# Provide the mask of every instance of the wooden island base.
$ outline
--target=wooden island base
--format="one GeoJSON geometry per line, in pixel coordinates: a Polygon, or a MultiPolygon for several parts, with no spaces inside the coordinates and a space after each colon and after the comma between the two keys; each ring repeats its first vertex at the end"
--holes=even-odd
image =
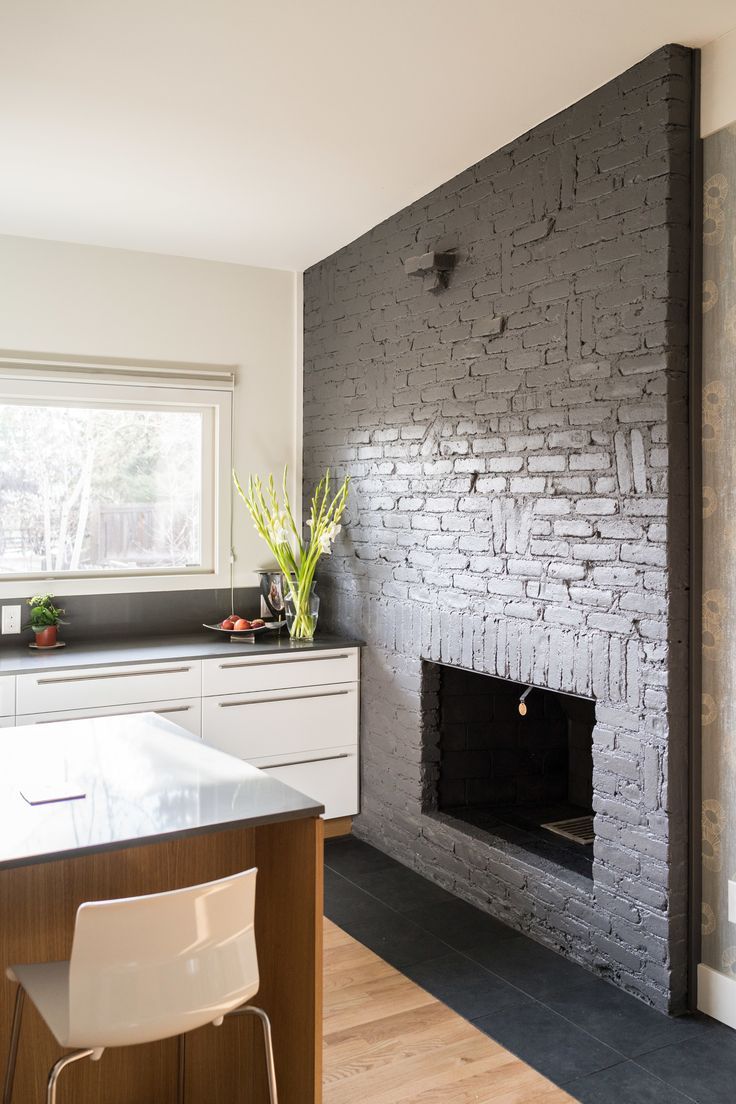
{"type": "MultiPolygon", "coordinates": [[[[213,831],[171,840],[0,870],[0,1077],[4,1077],[15,988],[3,975],[6,964],[69,958],[76,910],[80,903],[91,900],[132,896],[198,884],[258,866],[256,925],[261,985],[254,1002],[266,1009],[272,1021],[280,1104],[321,1104],[322,963],[322,822],[315,816],[260,826],[213,831]]],[[[186,1036],[186,1104],[266,1104],[268,1097],[261,1031],[250,1017],[237,1017],[217,1028],[205,1027],[186,1036]]],[[[59,1100],[87,1104],[176,1104],[177,1041],[173,1039],[156,1044],[106,1050],[100,1062],[82,1061],[64,1071],[59,1083],[59,1100]]],[[[30,1002],[26,1001],[13,1104],[44,1104],[48,1070],[62,1052],[30,1002]]]]}

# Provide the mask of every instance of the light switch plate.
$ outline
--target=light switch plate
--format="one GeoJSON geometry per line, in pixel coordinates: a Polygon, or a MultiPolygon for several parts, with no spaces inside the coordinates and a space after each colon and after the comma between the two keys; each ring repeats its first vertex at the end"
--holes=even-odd
{"type": "Polygon", "coordinates": [[[16,634],[21,632],[21,605],[8,605],[2,607],[2,621],[1,628],[2,634],[16,634]]]}
{"type": "Polygon", "coordinates": [[[728,920],[732,923],[736,923],[736,880],[728,880],[728,920]]]}

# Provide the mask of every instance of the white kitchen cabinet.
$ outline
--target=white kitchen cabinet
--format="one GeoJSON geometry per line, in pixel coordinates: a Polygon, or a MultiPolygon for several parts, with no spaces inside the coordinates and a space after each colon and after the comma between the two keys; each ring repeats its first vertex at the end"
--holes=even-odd
{"type": "Polygon", "coordinates": [[[326,819],[355,815],[359,807],[359,777],[357,747],[352,745],[343,749],[332,749],[323,756],[297,762],[289,762],[273,765],[273,759],[251,760],[252,764],[324,805],[326,819]]]}
{"type": "Polygon", "coordinates": [[[195,660],[166,663],[138,664],[44,672],[17,675],[16,696],[16,715],[67,710],[72,710],[175,700],[201,696],[201,661],[195,660]]]}
{"type": "Polygon", "coordinates": [[[0,728],[5,728],[14,727],[15,723],[15,717],[0,717],[0,728]]]}
{"type": "Polygon", "coordinates": [[[202,670],[202,692],[204,696],[315,686],[336,683],[355,683],[359,677],[359,665],[358,650],[348,648],[305,653],[268,654],[204,660],[202,670]]]}
{"type": "Polygon", "coordinates": [[[231,754],[250,761],[274,755],[290,755],[298,757],[316,750],[356,743],[358,716],[358,689],[356,684],[347,683],[263,692],[244,693],[203,699],[203,733],[206,742],[231,754]]]}
{"type": "Polygon", "coordinates": [[[325,805],[326,819],[355,815],[359,809],[359,651],[356,647],[303,654],[274,654],[203,660],[202,678],[203,690],[202,740],[275,775],[283,781],[325,805]]]}
{"type": "Polygon", "coordinates": [[[0,676],[0,717],[4,718],[11,717],[15,714],[15,695],[16,691],[15,682],[15,676],[11,675],[0,676]]]}
{"type": "Polygon", "coordinates": [[[15,723],[22,725],[31,725],[86,718],[135,714],[151,712],[170,720],[185,729],[197,738],[201,738],[201,699],[199,697],[166,702],[151,702],[144,705],[115,705],[86,709],[64,710],[52,712],[18,715],[15,723]]]}

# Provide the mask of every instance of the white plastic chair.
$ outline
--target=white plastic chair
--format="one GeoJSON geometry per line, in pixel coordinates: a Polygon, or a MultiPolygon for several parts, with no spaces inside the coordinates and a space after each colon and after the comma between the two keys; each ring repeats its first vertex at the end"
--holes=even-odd
{"type": "Polygon", "coordinates": [[[185,1033],[209,1023],[220,1026],[227,1015],[252,1014],[260,1019],[263,1032],[271,1104],[278,1104],[270,1022],[264,1010],[245,1003],[258,991],[259,978],[254,926],[256,868],[217,881],[173,891],[132,898],[84,903],[77,911],[70,961],[10,966],[6,975],[18,984],[2,1104],[11,1104],[25,993],[30,997],[61,1047],[80,1048],[60,1058],[50,1070],[47,1085],[47,1104],[56,1104],[56,1086],[63,1068],[83,1058],[100,1059],[106,1047],[134,1045],[179,1036],[178,1101],[184,1101],[185,1033]]]}

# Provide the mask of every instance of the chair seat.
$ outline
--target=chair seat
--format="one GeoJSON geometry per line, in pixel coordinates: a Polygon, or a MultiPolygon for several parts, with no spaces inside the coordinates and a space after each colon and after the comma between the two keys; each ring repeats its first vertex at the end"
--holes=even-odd
{"type": "Polygon", "coordinates": [[[16,980],[23,988],[39,1012],[59,1044],[65,1047],[69,1045],[69,961],[55,961],[46,963],[14,965],[7,972],[9,977],[16,980]]]}

